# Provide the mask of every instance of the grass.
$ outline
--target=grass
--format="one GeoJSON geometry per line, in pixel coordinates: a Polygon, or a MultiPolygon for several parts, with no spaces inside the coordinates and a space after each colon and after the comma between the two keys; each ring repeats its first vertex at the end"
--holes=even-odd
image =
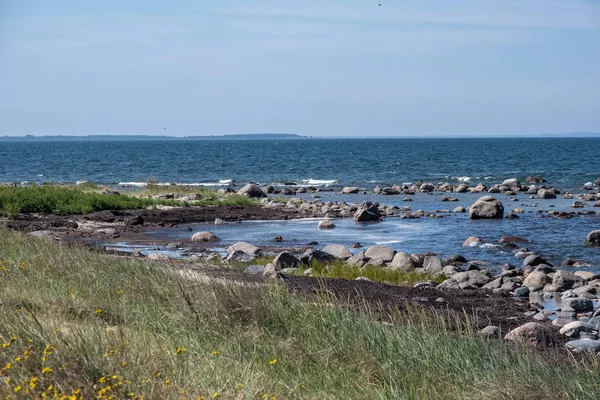
{"type": "MultiPolygon", "coordinates": [[[[317,277],[336,278],[340,278],[352,280],[361,277],[365,277],[373,281],[394,284],[412,284],[426,280],[430,280],[442,282],[444,278],[433,274],[410,271],[393,270],[374,266],[361,268],[346,265],[343,261],[338,261],[331,263],[326,263],[312,262],[313,276],[317,277]]],[[[307,268],[301,268],[298,273],[302,275],[307,268]]]]}
{"type": "Polygon", "coordinates": [[[460,332],[446,330],[436,317],[391,315],[392,325],[378,323],[367,307],[360,312],[331,306],[331,298],[316,297],[310,303],[296,298],[276,284],[266,286],[236,285],[186,279],[164,268],[164,264],[100,255],[81,248],[69,248],[21,234],[0,230],[0,371],[0,397],[7,398],[73,395],[77,398],[187,398],[258,399],[262,398],[343,399],[477,399],[481,398],[532,399],[595,399],[600,397],[600,376],[595,363],[553,365],[535,353],[525,350],[515,353],[501,343],[481,340],[467,328],[460,332]]]}
{"type": "MultiPolygon", "coordinates": [[[[100,195],[93,184],[81,187],[71,187],[55,185],[51,185],[24,187],[0,187],[0,213],[10,216],[15,216],[22,213],[47,213],[59,215],[74,214],[88,214],[96,211],[134,209],[144,208],[149,206],[162,205],[181,206],[189,203],[173,200],[157,199],[135,195],[100,195]]],[[[230,205],[253,205],[259,203],[246,197],[235,195],[218,195],[215,190],[203,189],[201,199],[193,204],[201,206],[212,205],[221,206],[230,205]]],[[[163,194],[168,190],[161,186],[163,194]]]]}

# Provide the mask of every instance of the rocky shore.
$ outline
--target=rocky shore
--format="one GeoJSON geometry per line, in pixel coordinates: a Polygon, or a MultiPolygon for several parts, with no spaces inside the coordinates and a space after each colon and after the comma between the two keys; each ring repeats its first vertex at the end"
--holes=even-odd
{"type": "MultiPolygon", "coordinates": [[[[569,351],[600,354],[600,312],[597,305],[600,294],[600,274],[588,271],[568,270],[580,265],[580,261],[567,259],[559,266],[550,264],[542,255],[527,249],[528,238],[502,235],[497,242],[514,252],[516,264],[492,265],[484,260],[469,260],[459,253],[442,259],[434,253],[410,254],[380,245],[371,246],[355,254],[342,244],[321,244],[322,249],[317,249],[314,243],[302,248],[282,248],[276,236],[273,247],[266,248],[242,241],[227,247],[225,256],[206,249],[219,241],[217,234],[209,231],[190,232],[189,240],[182,243],[162,243],[172,248],[187,247],[195,250],[189,260],[247,264],[246,272],[267,278],[312,277],[314,264],[340,263],[349,268],[365,269],[370,268],[420,273],[435,277],[414,284],[412,293],[438,293],[433,301],[442,304],[454,293],[480,293],[483,297],[491,295],[527,302],[529,307],[518,315],[507,316],[504,324],[483,327],[481,334],[496,337],[502,335],[505,340],[522,341],[538,346],[549,346],[564,342],[569,351]],[[272,258],[272,262],[259,265],[254,262],[262,257],[272,258]],[[552,300],[556,305],[550,309],[543,305],[552,300]],[[514,321],[524,322],[514,327],[514,321]]],[[[409,206],[391,206],[375,202],[321,201],[319,188],[261,186],[249,183],[235,193],[260,200],[259,206],[194,207],[195,197],[173,193],[161,195],[187,203],[183,207],[161,206],[143,210],[107,211],[81,216],[27,215],[4,221],[8,228],[27,231],[40,238],[57,239],[66,243],[98,244],[113,240],[143,242],[148,229],[167,229],[181,225],[199,222],[222,224],[248,220],[274,220],[304,218],[321,218],[317,229],[327,230],[336,229],[336,218],[352,218],[358,223],[372,223],[388,217],[409,218],[440,218],[467,212],[470,219],[515,219],[525,211],[518,206],[507,212],[498,195],[504,195],[508,201],[519,201],[518,196],[542,200],[558,198],[573,199],[572,211],[537,210],[536,213],[558,218],[570,218],[578,214],[596,214],[593,210],[580,209],[600,206],[599,179],[592,185],[582,186],[582,193],[563,193],[555,187],[545,185],[543,177],[531,176],[523,184],[515,177],[490,186],[461,184],[421,182],[409,185],[374,187],[373,194],[383,196],[401,195],[409,203],[415,194],[444,194],[440,202],[458,201],[451,193],[471,193],[479,196],[469,206],[431,212],[414,210],[409,206]],[[310,199],[295,196],[304,193],[313,193],[310,199]],[[287,198],[272,196],[283,193],[287,198]]],[[[581,246],[600,247],[600,231],[590,231],[581,246]]],[[[357,187],[342,187],[338,193],[349,197],[366,191],[357,187]]],[[[477,236],[465,238],[463,246],[481,246],[485,241],[477,236]]],[[[153,254],[148,258],[167,262],[168,257],[162,254],[153,254]]],[[[222,194],[233,192],[232,188],[220,189],[222,194]]],[[[113,191],[106,191],[106,195],[120,195],[113,191]]],[[[368,281],[367,277],[358,277],[362,281],[368,281]]],[[[352,246],[360,249],[360,242],[352,246]]]]}

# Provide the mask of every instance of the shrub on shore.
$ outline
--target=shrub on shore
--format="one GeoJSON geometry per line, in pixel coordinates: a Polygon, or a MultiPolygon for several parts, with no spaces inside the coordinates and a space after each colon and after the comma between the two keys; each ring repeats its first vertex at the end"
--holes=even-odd
{"type": "Polygon", "coordinates": [[[515,352],[499,342],[482,341],[469,331],[451,332],[438,319],[421,314],[388,316],[393,325],[380,324],[368,308],[359,311],[331,306],[331,299],[316,297],[309,302],[296,297],[276,284],[259,285],[190,278],[175,273],[164,264],[100,255],[81,248],[69,248],[18,233],[0,230],[0,349],[1,369],[0,396],[7,398],[73,395],[77,398],[241,398],[377,398],[451,399],[462,398],[557,398],[594,399],[600,396],[600,376],[594,363],[557,365],[530,351],[515,352]]]}

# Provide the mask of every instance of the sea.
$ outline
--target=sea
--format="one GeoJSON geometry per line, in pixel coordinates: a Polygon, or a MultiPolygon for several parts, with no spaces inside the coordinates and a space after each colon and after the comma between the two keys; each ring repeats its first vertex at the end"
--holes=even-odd
{"type": "MultiPolygon", "coordinates": [[[[451,194],[458,198],[458,202],[442,202],[441,198],[449,193],[416,194],[407,202],[404,196],[382,196],[373,194],[373,187],[424,181],[494,185],[508,178],[518,178],[524,183],[526,176],[539,175],[562,192],[590,193],[595,191],[593,184],[600,176],[600,138],[575,138],[353,139],[217,140],[120,140],[0,141],[0,181],[21,184],[56,182],[77,184],[88,181],[112,186],[123,191],[134,190],[148,183],[201,185],[218,188],[224,186],[240,187],[249,182],[279,186],[313,186],[320,189],[321,200],[354,202],[371,201],[435,213],[443,218],[404,219],[392,216],[377,224],[357,224],[350,219],[337,220],[335,229],[323,232],[317,229],[318,220],[245,222],[220,226],[195,224],[192,230],[212,230],[222,239],[219,250],[236,241],[247,241],[260,245],[273,245],[273,236],[283,236],[283,246],[303,247],[308,242],[351,244],[358,241],[365,246],[380,244],[410,253],[431,251],[442,256],[461,254],[468,258],[488,261],[491,269],[502,264],[519,265],[523,261],[515,258],[515,251],[497,242],[502,235],[518,235],[531,241],[523,246],[538,252],[556,266],[568,259],[581,260],[585,265],[575,268],[600,272],[600,249],[583,246],[585,237],[590,230],[600,229],[600,219],[593,201],[586,201],[583,209],[572,209],[573,199],[540,200],[520,192],[516,196],[494,195],[503,202],[506,212],[518,207],[526,211],[517,219],[473,221],[465,214],[451,212],[457,206],[469,207],[479,196],[474,194],[451,194]],[[487,243],[478,247],[462,247],[463,240],[472,235],[481,236],[487,243]],[[549,210],[580,212],[569,219],[560,219],[548,214],[549,210]],[[343,196],[337,192],[344,186],[359,186],[361,193],[343,196]]],[[[189,226],[171,230],[169,234],[174,241],[189,238],[189,226]]],[[[164,231],[156,231],[156,239],[163,239],[164,231]]],[[[312,200],[311,193],[297,196],[312,200]]],[[[147,251],[167,251],[158,247],[147,251]]]]}

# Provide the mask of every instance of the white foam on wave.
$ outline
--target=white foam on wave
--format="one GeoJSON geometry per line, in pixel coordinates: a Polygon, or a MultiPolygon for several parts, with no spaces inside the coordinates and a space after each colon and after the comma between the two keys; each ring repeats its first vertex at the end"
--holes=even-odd
{"type": "Polygon", "coordinates": [[[403,240],[390,240],[386,241],[376,241],[375,243],[378,245],[395,244],[399,243],[403,243],[403,240]]]}
{"type": "Polygon", "coordinates": [[[479,246],[479,247],[484,249],[497,248],[501,246],[495,244],[489,243],[485,243],[479,246]]]}
{"type": "Polygon", "coordinates": [[[118,185],[124,187],[143,187],[147,186],[147,183],[143,182],[119,182],[118,185]]]}
{"type": "Polygon", "coordinates": [[[456,179],[460,182],[467,182],[471,181],[472,178],[468,176],[461,176],[463,177],[459,177],[456,179]]]}
{"type": "Polygon", "coordinates": [[[309,185],[316,185],[314,186],[321,185],[328,185],[333,184],[338,182],[338,180],[326,180],[314,179],[310,178],[312,179],[307,179],[300,181],[303,183],[305,183],[309,185]]]}
{"type": "MultiPolygon", "coordinates": [[[[189,183],[175,183],[163,182],[153,183],[154,185],[161,186],[185,186],[196,187],[203,186],[201,187],[224,186],[228,185],[232,182],[231,178],[226,180],[220,180],[217,182],[211,182],[189,183]]],[[[124,187],[144,187],[148,186],[148,182],[119,182],[118,185],[124,187]]]]}
{"type": "Polygon", "coordinates": [[[77,184],[75,185],[80,185],[90,182],[86,180],[83,181],[78,181],[74,182],[77,184]]]}

